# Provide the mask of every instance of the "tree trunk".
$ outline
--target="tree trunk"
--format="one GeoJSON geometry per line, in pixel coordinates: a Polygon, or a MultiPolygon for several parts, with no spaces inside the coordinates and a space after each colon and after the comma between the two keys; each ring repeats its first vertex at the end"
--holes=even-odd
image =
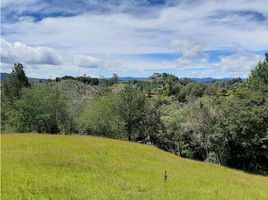
{"type": "Polygon", "coordinates": [[[128,140],[131,141],[132,141],[131,135],[132,133],[132,125],[133,124],[129,123],[127,128],[128,136],[128,140]]]}

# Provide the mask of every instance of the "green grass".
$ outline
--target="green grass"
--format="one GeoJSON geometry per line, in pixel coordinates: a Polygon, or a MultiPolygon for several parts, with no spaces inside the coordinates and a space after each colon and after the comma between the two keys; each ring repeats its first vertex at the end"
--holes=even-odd
{"type": "Polygon", "coordinates": [[[150,199],[168,199],[172,200],[183,199],[224,199],[228,200],[235,199],[268,199],[268,178],[249,174],[215,165],[180,158],[151,146],[103,138],[84,136],[71,136],[36,134],[6,134],[1,136],[1,191],[2,199],[36,199],[40,200],[45,199],[62,200],[75,199],[93,199],[100,200],[109,199],[124,200],[129,199],[133,200],[150,199]],[[168,174],[168,180],[165,184],[163,174],[166,169],[168,174]]]}

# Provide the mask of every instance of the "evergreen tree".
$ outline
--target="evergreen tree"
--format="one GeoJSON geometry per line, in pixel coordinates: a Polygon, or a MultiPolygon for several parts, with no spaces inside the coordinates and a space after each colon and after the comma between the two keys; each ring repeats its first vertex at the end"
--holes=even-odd
{"type": "Polygon", "coordinates": [[[126,128],[128,136],[128,139],[131,141],[138,133],[138,128],[144,117],[145,113],[144,114],[145,100],[145,96],[140,89],[133,85],[126,85],[124,89],[121,91],[120,95],[122,99],[121,112],[123,118],[126,124],[126,128]]]}
{"type": "Polygon", "coordinates": [[[263,62],[259,62],[256,67],[252,70],[250,75],[248,81],[250,88],[256,89],[259,90],[268,89],[268,53],[265,54],[265,59],[263,62]]]}
{"type": "Polygon", "coordinates": [[[6,97],[9,102],[12,102],[20,97],[20,92],[23,87],[29,87],[30,85],[28,79],[25,74],[23,67],[24,66],[20,63],[15,63],[12,71],[9,77],[4,81],[3,85],[3,89],[4,97],[6,97]]]}
{"type": "Polygon", "coordinates": [[[119,78],[117,74],[115,73],[113,73],[111,80],[113,85],[114,84],[118,82],[119,78]]]}

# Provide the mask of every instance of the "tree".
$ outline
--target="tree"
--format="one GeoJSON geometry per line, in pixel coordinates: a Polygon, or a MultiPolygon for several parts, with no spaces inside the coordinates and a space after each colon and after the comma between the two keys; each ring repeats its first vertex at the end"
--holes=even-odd
{"type": "Polygon", "coordinates": [[[3,94],[8,100],[8,101],[12,102],[20,97],[20,91],[21,91],[23,87],[29,87],[30,85],[28,80],[23,69],[23,65],[20,63],[15,63],[11,73],[8,78],[4,81],[3,86],[3,94]]]}
{"type": "Polygon", "coordinates": [[[158,135],[156,142],[156,144],[159,148],[172,152],[181,156],[184,156],[183,149],[184,144],[184,140],[183,138],[184,132],[182,126],[184,118],[185,120],[183,113],[184,110],[176,103],[173,102],[170,104],[162,106],[161,113],[162,111],[161,121],[163,125],[162,129],[158,135]]]}
{"type": "Polygon", "coordinates": [[[268,53],[265,54],[265,59],[263,62],[259,62],[256,67],[252,70],[248,80],[248,83],[250,87],[251,88],[259,90],[263,89],[268,90],[268,53]]]}
{"type": "Polygon", "coordinates": [[[217,96],[224,95],[226,90],[224,82],[220,82],[216,81],[217,82],[209,83],[208,83],[207,87],[204,93],[205,95],[212,96],[217,96]]]}
{"type": "Polygon", "coordinates": [[[14,112],[16,109],[14,105],[15,101],[20,98],[22,88],[31,86],[30,85],[28,79],[25,74],[24,70],[23,69],[23,65],[19,63],[15,63],[11,73],[8,77],[8,78],[4,80],[1,90],[1,130],[4,131],[13,131],[14,129],[10,126],[10,122],[14,120],[15,120],[14,112]]]}
{"type": "Polygon", "coordinates": [[[118,82],[119,78],[117,74],[115,73],[113,73],[111,80],[113,85],[114,84],[118,82]]]}
{"type": "Polygon", "coordinates": [[[138,135],[139,141],[143,142],[144,143],[150,142],[156,145],[158,140],[159,134],[162,128],[161,117],[161,107],[162,101],[160,98],[156,97],[157,98],[147,98],[145,102],[144,113],[144,117],[143,117],[139,127],[139,131],[138,135]]]}
{"type": "Polygon", "coordinates": [[[111,94],[107,96],[98,97],[88,101],[84,109],[80,116],[80,125],[82,129],[86,134],[90,134],[108,137],[117,138],[125,138],[125,123],[121,116],[119,112],[120,96],[111,94]]]}
{"type": "Polygon", "coordinates": [[[184,102],[185,102],[191,99],[195,99],[199,97],[202,97],[205,91],[206,87],[207,86],[203,83],[193,82],[189,82],[179,90],[179,91],[176,95],[179,101],[184,102]]]}
{"type": "Polygon", "coordinates": [[[166,73],[154,73],[153,75],[149,77],[149,79],[156,82],[167,83],[176,83],[178,81],[178,77],[177,77],[174,75],[166,73]]]}
{"type": "Polygon", "coordinates": [[[121,114],[126,124],[126,128],[128,136],[129,141],[133,140],[136,136],[138,133],[140,123],[141,123],[144,116],[145,96],[141,90],[135,86],[133,85],[127,84],[124,89],[119,93],[122,99],[122,102],[120,106],[121,114]]]}
{"type": "MultiPolygon", "coordinates": [[[[216,125],[214,133],[218,135],[220,141],[215,146],[215,150],[222,154],[222,148],[225,151],[224,162],[227,166],[249,170],[259,170],[268,171],[268,103],[267,94],[266,96],[261,93],[246,91],[240,91],[240,92],[221,99],[218,113],[222,113],[216,125]]],[[[214,140],[212,143],[216,144],[214,140]]]]}
{"type": "Polygon", "coordinates": [[[13,125],[17,130],[19,132],[30,132],[34,131],[42,133],[58,133],[66,131],[67,123],[66,104],[63,96],[59,92],[57,87],[51,84],[43,84],[30,88],[24,88],[21,93],[21,98],[15,102],[16,111],[15,114],[15,120],[13,120],[13,125]]]}

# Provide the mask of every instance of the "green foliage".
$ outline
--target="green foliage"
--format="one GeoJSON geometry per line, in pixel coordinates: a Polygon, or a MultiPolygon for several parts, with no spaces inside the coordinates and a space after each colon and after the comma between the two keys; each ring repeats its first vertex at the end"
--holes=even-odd
{"type": "Polygon", "coordinates": [[[239,168],[243,168],[247,170],[262,171],[268,171],[268,98],[260,93],[242,92],[226,98],[221,102],[220,109],[221,117],[215,127],[216,132],[220,138],[218,145],[215,149],[216,151],[220,151],[220,149],[225,149],[225,159],[224,163],[229,166],[239,168]]]}
{"type": "Polygon", "coordinates": [[[157,144],[160,148],[165,150],[170,151],[181,156],[185,155],[184,154],[184,143],[183,138],[184,132],[181,130],[183,129],[181,125],[183,115],[183,111],[178,104],[174,103],[172,103],[161,107],[162,116],[161,114],[161,122],[163,123],[163,127],[164,127],[161,133],[160,132],[160,137],[158,137],[157,144]]]}
{"type": "Polygon", "coordinates": [[[163,112],[162,119],[165,128],[165,132],[168,136],[169,147],[171,151],[181,156],[201,160],[206,160],[208,155],[208,136],[211,132],[211,128],[214,123],[215,118],[216,114],[210,106],[210,99],[201,99],[192,103],[188,103],[187,105],[181,106],[175,103],[163,107],[163,112]]]}
{"type": "Polygon", "coordinates": [[[208,85],[205,91],[204,92],[205,95],[212,96],[218,96],[225,95],[227,89],[226,88],[225,84],[222,82],[216,82],[212,83],[208,84],[208,85]]]}
{"type": "Polygon", "coordinates": [[[66,99],[67,108],[66,109],[68,117],[66,123],[68,128],[67,128],[66,132],[70,134],[73,133],[78,133],[80,132],[79,121],[79,117],[80,115],[84,110],[85,105],[87,100],[91,99],[98,96],[102,95],[102,90],[101,92],[100,87],[93,86],[89,84],[85,84],[81,82],[76,80],[72,80],[68,79],[69,80],[63,80],[59,82],[55,83],[54,83],[60,92],[62,96],[66,99]]]}
{"type": "Polygon", "coordinates": [[[67,116],[66,115],[66,104],[63,97],[60,93],[56,87],[50,84],[45,84],[43,85],[35,86],[30,89],[24,88],[21,94],[21,98],[15,102],[16,111],[15,109],[14,112],[15,117],[12,119],[14,128],[15,126],[18,132],[42,132],[57,133],[66,131],[66,124],[65,124],[67,116]]]}
{"type": "Polygon", "coordinates": [[[99,97],[88,101],[84,109],[84,112],[81,113],[80,120],[81,127],[84,132],[88,134],[99,135],[107,137],[118,138],[124,138],[125,134],[125,123],[119,112],[119,107],[121,99],[118,95],[109,95],[107,96],[99,97]]]}
{"type": "Polygon", "coordinates": [[[139,131],[138,140],[141,142],[145,143],[150,142],[156,145],[163,125],[161,121],[161,109],[162,101],[163,100],[158,97],[147,99],[146,98],[144,110],[144,115],[141,122],[139,126],[139,131]]]}
{"type": "Polygon", "coordinates": [[[149,77],[152,83],[161,83],[162,85],[162,94],[166,96],[176,95],[180,90],[181,86],[180,82],[179,84],[179,78],[174,75],[166,73],[154,73],[153,75],[149,77]]]}
{"type": "MultiPolygon", "coordinates": [[[[213,162],[237,168],[253,171],[268,171],[268,153],[267,149],[268,143],[268,102],[267,97],[260,93],[249,91],[243,91],[241,90],[229,96],[213,97],[205,97],[181,107],[175,104],[164,107],[164,112],[162,116],[162,120],[165,128],[165,138],[169,146],[160,147],[176,153],[182,156],[200,160],[213,162]]],[[[166,143],[161,142],[162,145],[166,143]]]]}
{"type": "Polygon", "coordinates": [[[28,80],[23,69],[23,65],[20,63],[15,63],[11,73],[9,77],[4,81],[3,86],[3,92],[4,98],[7,98],[7,101],[12,102],[20,97],[20,91],[21,91],[23,87],[29,87],[30,85],[28,80]]]}
{"type": "Polygon", "coordinates": [[[263,62],[259,62],[256,67],[252,70],[248,80],[249,87],[255,89],[259,90],[263,90],[267,91],[268,89],[268,53],[266,53],[265,56],[266,56],[264,61],[263,62]]]}
{"type": "Polygon", "coordinates": [[[126,128],[129,140],[133,140],[137,135],[139,131],[139,126],[144,116],[145,100],[145,96],[140,89],[133,85],[127,84],[124,88],[119,94],[122,100],[122,102],[120,106],[120,109],[121,115],[124,120],[126,124],[126,128]]]}
{"type": "Polygon", "coordinates": [[[191,82],[185,85],[186,86],[181,87],[179,91],[176,95],[179,101],[182,102],[186,102],[199,97],[202,97],[205,92],[206,88],[206,85],[203,83],[191,82]]]}
{"type": "Polygon", "coordinates": [[[177,77],[174,75],[166,73],[154,73],[153,75],[149,77],[150,80],[163,83],[173,83],[178,81],[178,77],[177,77]]]}
{"type": "Polygon", "coordinates": [[[75,77],[71,76],[66,76],[59,78],[61,77],[56,77],[55,81],[58,82],[60,82],[62,80],[76,80],[83,83],[93,85],[99,85],[99,79],[97,78],[95,78],[84,75],[84,76],[75,77]]]}
{"type": "Polygon", "coordinates": [[[28,80],[23,69],[23,65],[19,63],[15,63],[11,73],[8,77],[8,78],[4,80],[1,90],[1,131],[11,131],[16,130],[13,126],[13,124],[16,124],[16,115],[14,112],[16,109],[14,105],[14,102],[20,98],[21,94],[21,90],[25,87],[30,87],[29,81],[28,80]]]}
{"type": "Polygon", "coordinates": [[[67,76],[52,81],[48,84],[42,84],[29,88],[23,88],[29,86],[21,64],[16,65],[10,77],[4,85],[2,92],[3,96],[1,103],[2,130],[9,131],[29,132],[72,133],[88,134],[129,140],[152,144],[166,151],[172,152],[182,157],[215,163],[241,169],[260,172],[268,171],[268,98],[266,90],[268,86],[267,72],[268,54],[266,60],[258,64],[247,81],[237,78],[224,82],[204,83],[194,82],[188,79],[179,79],[173,75],[165,73],[154,73],[149,80],[140,81],[136,80],[128,81],[120,81],[115,73],[111,79],[83,77],[76,78],[67,76]]]}
{"type": "Polygon", "coordinates": [[[112,84],[114,84],[118,82],[119,78],[117,74],[115,73],[113,73],[111,80],[112,84]]]}

